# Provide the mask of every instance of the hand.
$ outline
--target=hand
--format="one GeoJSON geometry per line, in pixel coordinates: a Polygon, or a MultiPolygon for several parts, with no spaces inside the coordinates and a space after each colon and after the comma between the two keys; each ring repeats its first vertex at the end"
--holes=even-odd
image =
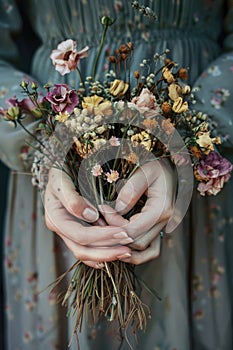
{"type": "Polygon", "coordinates": [[[129,245],[133,249],[131,257],[127,258],[122,258],[121,260],[135,264],[141,264],[157,257],[160,253],[160,247],[161,241],[159,235],[161,231],[166,225],[173,212],[173,204],[176,191],[176,176],[167,159],[147,163],[137,170],[131,178],[127,182],[121,190],[116,202],[115,212],[105,206],[101,209],[106,222],[110,225],[121,225],[121,228],[127,231],[128,235],[133,238],[134,242],[129,245]],[[147,194],[147,200],[140,213],[133,215],[129,220],[123,219],[121,215],[125,214],[130,211],[144,193],[147,194]]]}
{"type": "Polygon", "coordinates": [[[97,262],[118,260],[131,255],[131,248],[123,246],[134,241],[129,237],[125,230],[120,227],[112,226],[106,226],[104,220],[99,218],[99,214],[95,207],[85,199],[77,193],[73,184],[68,176],[63,172],[57,169],[50,169],[48,184],[46,188],[44,204],[45,208],[45,219],[47,227],[52,231],[56,232],[63,240],[69,249],[74,255],[78,259],[93,267],[98,268],[97,262]]]}

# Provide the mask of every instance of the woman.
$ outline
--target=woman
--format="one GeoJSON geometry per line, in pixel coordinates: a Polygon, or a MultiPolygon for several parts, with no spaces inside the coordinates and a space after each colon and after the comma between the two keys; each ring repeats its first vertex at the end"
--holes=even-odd
{"type": "MultiPolygon", "coordinates": [[[[230,199],[228,195],[232,189],[230,182],[217,198],[203,199],[194,194],[191,208],[184,223],[170,236],[165,237],[161,257],[140,267],[144,276],[163,298],[163,302],[151,301],[152,319],[148,326],[147,334],[140,335],[138,349],[210,349],[228,350],[232,347],[231,324],[231,290],[229,253],[231,244],[232,220],[230,199]],[[156,277],[151,282],[151,275],[156,277]],[[226,242],[222,242],[225,235],[226,242]]],[[[222,20],[225,3],[221,0],[211,1],[181,1],[177,2],[157,1],[151,2],[151,6],[159,18],[157,22],[149,21],[147,17],[138,14],[128,1],[86,0],[78,0],[70,2],[59,1],[31,0],[27,18],[23,18],[24,22],[30,20],[35,31],[41,40],[41,44],[33,57],[31,75],[42,84],[61,82],[61,76],[54,70],[48,57],[57,44],[67,38],[77,39],[80,50],[87,44],[91,47],[89,58],[81,61],[80,68],[84,76],[90,74],[101,28],[99,17],[107,14],[117,19],[108,33],[106,51],[111,52],[121,44],[129,40],[135,43],[133,69],[137,67],[144,58],[150,57],[156,52],[161,53],[168,47],[171,51],[171,57],[181,65],[190,68],[190,82],[194,82],[206,68],[208,72],[197,83],[203,85],[201,98],[210,103],[209,109],[200,102],[198,107],[217,118],[210,95],[212,90],[211,81],[217,68],[211,70],[213,60],[219,56],[224,45],[218,42],[223,24],[222,20]]],[[[7,295],[8,349],[66,348],[69,337],[65,317],[55,305],[51,295],[48,303],[48,294],[44,293],[37,300],[37,291],[42,289],[62,271],[64,262],[68,257],[68,252],[61,248],[61,243],[52,234],[47,232],[43,221],[39,196],[30,185],[30,178],[19,173],[11,175],[8,206],[8,223],[6,229],[6,277],[7,295]]],[[[1,94],[3,99],[15,93],[24,74],[17,71],[8,63],[13,61],[17,55],[11,33],[19,31],[21,20],[14,2],[1,1],[1,55],[2,59],[0,67],[1,94]]],[[[0,129],[1,158],[13,169],[22,169],[18,154],[24,135],[17,129],[10,129],[5,123],[0,129]]],[[[111,336],[114,328],[102,329],[104,325],[100,325],[94,330],[85,330],[80,339],[83,349],[118,348],[111,336]]],[[[230,55],[219,58],[214,64],[228,77],[222,81],[223,74],[218,76],[218,85],[222,89],[229,89],[230,55]]],[[[229,112],[231,105],[229,98],[220,111],[224,120],[223,127],[229,122],[229,112]]],[[[134,254],[127,246],[120,246],[116,252],[114,247],[111,257],[118,257],[127,254],[134,254]]],[[[96,75],[102,76],[106,52],[102,53],[96,75]]],[[[76,75],[65,76],[64,81],[73,86],[79,81],[76,75]]],[[[231,50],[231,34],[224,41],[231,50]]],[[[228,19],[228,28],[231,29],[232,7],[228,19]]],[[[226,132],[232,132],[230,123],[226,132]]]]}

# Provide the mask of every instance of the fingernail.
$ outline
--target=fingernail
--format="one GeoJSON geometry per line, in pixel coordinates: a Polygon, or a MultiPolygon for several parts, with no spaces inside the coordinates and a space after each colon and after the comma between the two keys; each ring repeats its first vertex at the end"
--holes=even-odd
{"type": "Polygon", "coordinates": [[[116,206],[115,207],[116,211],[121,211],[125,209],[126,208],[126,204],[122,201],[117,201],[116,206]]]}
{"type": "Polygon", "coordinates": [[[97,211],[96,211],[93,209],[89,208],[85,208],[82,214],[83,218],[89,221],[93,222],[97,220],[98,219],[98,215],[97,211]]]}
{"type": "Polygon", "coordinates": [[[113,236],[114,238],[119,239],[123,239],[128,238],[128,237],[127,233],[122,231],[123,232],[117,233],[116,232],[113,236]]]}
{"type": "Polygon", "coordinates": [[[120,241],[120,245],[121,244],[123,245],[128,244],[133,242],[133,239],[129,237],[127,238],[126,238],[120,241]]]}
{"type": "Polygon", "coordinates": [[[131,254],[130,253],[126,253],[117,257],[119,260],[129,258],[131,257],[131,254]]]}

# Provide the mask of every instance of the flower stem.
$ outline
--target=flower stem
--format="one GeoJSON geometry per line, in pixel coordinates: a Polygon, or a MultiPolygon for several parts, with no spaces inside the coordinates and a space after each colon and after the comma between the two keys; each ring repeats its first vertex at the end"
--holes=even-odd
{"type": "Polygon", "coordinates": [[[80,69],[77,67],[79,66],[76,67],[80,80],[80,82],[84,88],[84,83],[81,73],[80,69]]]}
{"type": "Polygon", "coordinates": [[[98,51],[96,56],[95,59],[93,66],[92,75],[92,79],[94,82],[96,74],[97,66],[101,53],[103,49],[103,46],[104,44],[107,31],[109,25],[107,24],[106,24],[102,27],[104,28],[103,31],[101,38],[101,39],[98,51]]]}

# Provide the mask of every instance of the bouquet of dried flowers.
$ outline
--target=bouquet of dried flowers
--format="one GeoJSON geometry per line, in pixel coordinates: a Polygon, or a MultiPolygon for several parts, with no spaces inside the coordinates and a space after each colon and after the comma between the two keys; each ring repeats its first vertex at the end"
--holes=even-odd
{"type": "MultiPolygon", "coordinates": [[[[24,128],[34,141],[30,146],[32,151],[25,153],[23,149],[24,158],[32,161],[33,182],[43,190],[49,169],[55,167],[66,173],[71,179],[78,191],[98,208],[102,204],[114,205],[120,187],[141,165],[156,159],[169,158],[176,168],[188,165],[196,180],[195,185],[201,195],[217,194],[228,180],[233,166],[216,151],[216,146],[221,142],[211,121],[208,116],[189,108],[190,101],[194,100],[192,88],[184,82],[188,76],[186,68],[180,68],[172,59],[168,58],[169,51],[154,55],[154,62],[144,59],[137,71],[132,72],[131,68],[134,49],[133,42],[122,44],[109,58],[111,70],[107,72],[105,82],[96,81],[96,69],[104,41],[107,29],[113,23],[110,18],[104,16],[101,20],[103,27],[103,34],[93,67],[92,76],[84,78],[79,69],[79,60],[88,57],[88,46],[77,52],[77,43],[70,39],[60,43],[50,56],[55,67],[63,76],[76,69],[80,77],[79,87],[72,88],[66,84],[45,85],[46,94],[40,94],[37,83],[22,81],[21,87],[26,96],[22,101],[14,98],[7,101],[8,109],[1,108],[0,112],[4,119],[24,128]],[[28,117],[38,120],[37,129],[32,133],[23,121],[28,117]],[[211,136],[214,131],[216,136],[211,136]]],[[[104,262],[100,269],[94,269],[78,260],[70,269],[53,284],[59,283],[68,273],[73,272],[68,288],[64,292],[61,301],[63,305],[68,305],[69,312],[76,316],[74,332],[81,331],[84,315],[96,323],[103,314],[109,321],[118,320],[120,328],[126,330],[131,323],[135,332],[139,329],[145,329],[150,312],[148,307],[140,300],[140,288],[148,288],[135,274],[134,266],[120,261],[104,262]]],[[[125,217],[129,218],[141,210],[146,200],[144,195],[125,217]]]]}

